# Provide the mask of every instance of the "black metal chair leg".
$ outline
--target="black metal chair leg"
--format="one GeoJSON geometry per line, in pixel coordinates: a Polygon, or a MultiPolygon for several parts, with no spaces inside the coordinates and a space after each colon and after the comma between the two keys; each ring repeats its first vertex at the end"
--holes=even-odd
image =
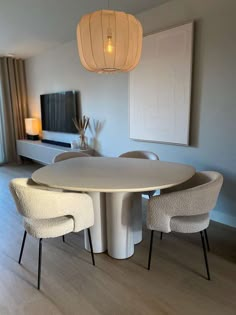
{"type": "Polygon", "coordinates": [[[203,232],[201,231],[200,233],[201,237],[203,250],[204,254],[205,263],[207,272],[207,277],[209,281],[210,279],[210,275],[208,263],[207,254],[205,243],[204,238],[203,232]]]}
{"type": "Polygon", "coordinates": [[[39,241],[39,250],[38,265],[38,283],[37,287],[39,291],[40,290],[41,274],[41,270],[42,254],[42,238],[40,238],[39,241]]]}
{"type": "Polygon", "coordinates": [[[150,246],[149,251],[148,267],[148,270],[150,270],[151,261],[152,249],[153,240],[154,230],[151,230],[150,246]]]}
{"type": "Polygon", "coordinates": [[[91,253],[93,265],[95,266],[95,262],[94,258],[93,247],[91,237],[90,230],[88,227],[88,234],[90,246],[91,253]]]}
{"type": "Polygon", "coordinates": [[[63,234],[62,239],[65,244],[65,236],[63,234]]]}
{"type": "Polygon", "coordinates": [[[21,264],[21,261],[23,253],[25,242],[27,234],[27,233],[25,230],[23,238],[22,243],[20,254],[19,258],[18,263],[21,264]]]}
{"type": "Polygon", "coordinates": [[[163,236],[163,232],[161,232],[160,235],[160,240],[162,240],[163,236]]]}
{"type": "Polygon", "coordinates": [[[204,233],[207,247],[208,252],[209,251],[210,251],[209,241],[208,238],[207,231],[205,228],[204,233]]]}

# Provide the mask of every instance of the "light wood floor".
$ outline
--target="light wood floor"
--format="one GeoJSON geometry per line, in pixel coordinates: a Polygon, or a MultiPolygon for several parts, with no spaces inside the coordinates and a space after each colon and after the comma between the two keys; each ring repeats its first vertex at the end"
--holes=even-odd
{"type": "Polygon", "coordinates": [[[115,260],[104,254],[95,255],[96,267],[92,267],[90,254],[85,251],[83,245],[83,233],[67,235],[65,245],[60,238],[45,241],[43,245],[42,280],[40,293],[35,287],[37,279],[37,268],[38,242],[30,236],[27,240],[21,266],[17,263],[23,232],[21,219],[16,212],[15,206],[8,190],[8,183],[11,178],[18,177],[28,177],[36,169],[35,165],[22,166],[0,167],[0,315],[60,315],[117,315],[165,314],[192,315],[206,314],[223,315],[236,314],[236,273],[235,230],[212,222],[209,232],[209,236],[212,249],[209,258],[212,281],[204,280],[205,269],[200,240],[200,235],[182,236],[174,234],[165,235],[161,242],[157,232],[154,239],[152,269],[149,273],[145,268],[147,263],[149,233],[144,229],[144,241],[135,247],[135,255],[130,259],[121,261],[115,260]]]}

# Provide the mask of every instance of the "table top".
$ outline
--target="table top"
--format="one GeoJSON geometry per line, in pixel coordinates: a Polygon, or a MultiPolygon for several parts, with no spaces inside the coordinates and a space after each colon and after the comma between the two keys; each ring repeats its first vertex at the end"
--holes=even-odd
{"type": "Polygon", "coordinates": [[[168,162],[147,160],[145,159],[123,158],[91,157],[79,157],[55,163],[41,168],[32,174],[32,178],[36,183],[49,186],[49,187],[58,188],[75,191],[88,191],[111,192],[140,192],[166,188],[176,185],[185,181],[192,177],[196,171],[192,166],[181,164],[168,162]]]}

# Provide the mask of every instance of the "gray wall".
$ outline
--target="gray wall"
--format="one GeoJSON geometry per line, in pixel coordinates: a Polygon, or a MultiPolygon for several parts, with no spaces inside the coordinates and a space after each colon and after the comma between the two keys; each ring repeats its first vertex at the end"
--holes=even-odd
{"type": "Polygon", "coordinates": [[[46,53],[27,60],[26,66],[28,85],[30,114],[35,117],[40,117],[39,95],[48,92],[75,89],[81,91],[81,101],[83,113],[95,119],[106,122],[100,137],[101,152],[105,155],[116,156],[128,150],[139,149],[150,150],[156,152],[162,160],[173,161],[191,164],[199,170],[217,170],[223,173],[225,180],[222,193],[216,208],[211,215],[214,220],[236,227],[236,148],[235,144],[236,94],[236,87],[235,83],[236,73],[235,59],[236,53],[235,31],[236,27],[236,4],[234,0],[173,0],[166,4],[145,12],[138,16],[143,25],[145,34],[147,34],[195,20],[195,44],[191,128],[191,147],[185,147],[153,143],[138,142],[129,139],[128,120],[128,74],[99,75],[87,72],[81,67],[75,41],[68,43],[46,53]]]}

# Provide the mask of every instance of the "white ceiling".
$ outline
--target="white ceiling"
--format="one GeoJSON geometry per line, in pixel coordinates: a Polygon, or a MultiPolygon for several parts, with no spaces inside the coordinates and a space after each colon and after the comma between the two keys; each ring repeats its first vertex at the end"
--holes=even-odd
{"type": "MultiPolygon", "coordinates": [[[[94,11],[98,9],[108,9],[108,0],[0,0],[0,55],[4,55],[13,54],[17,57],[27,58],[41,53],[51,48],[56,45],[76,39],[76,26],[82,15],[86,13],[94,11]]],[[[136,14],[161,4],[169,0],[109,0],[111,9],[124,11],[128,13],[136,14]]]]}

